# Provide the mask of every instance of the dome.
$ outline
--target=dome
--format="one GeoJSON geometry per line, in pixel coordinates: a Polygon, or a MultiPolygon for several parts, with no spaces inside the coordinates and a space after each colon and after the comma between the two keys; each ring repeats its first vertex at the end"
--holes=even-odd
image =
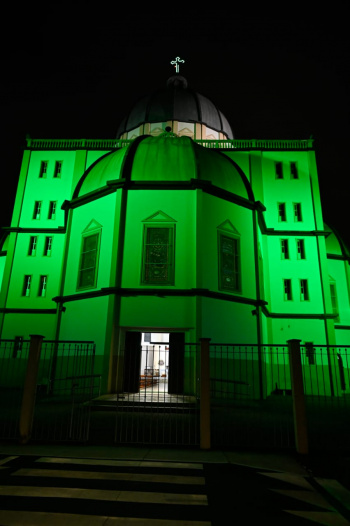
{"type": "Polygon", "coordinates": [[[190,182],[193,178],[208,182],[217,187],[247,199],[253,199],[253,195],[247,178],[238,166],[230,159],[217,151],[205,148],[197,144],[188,137],[178,137],[173,134],[167,133],[156,137],[146,136],[140,137],[126,147],[110,152],[94,163],[85,173],[80,180],[75,190],[73,197],[80,197],[105,187],[108,181],[123,179],[147,182],[153,181],[166,183],[173,182],[190,182]]]}
{"type": "MultiPolygon", "coordinates": [[[[142,98],[133,106],[120,125],[117,132],[118,138],[130,132],[147,123],[166,123],[170,121],[175,121],[183,123],[198,123],[223,136],[218,138],[224,138],[233,139],[233,134],[230,126],[226,118],[210,99],[188,88],[186,79],[178,74],[169,78],[166,87],[142,98]]],[[[201,136],[196,139],[205,138],[201,136]]]]}

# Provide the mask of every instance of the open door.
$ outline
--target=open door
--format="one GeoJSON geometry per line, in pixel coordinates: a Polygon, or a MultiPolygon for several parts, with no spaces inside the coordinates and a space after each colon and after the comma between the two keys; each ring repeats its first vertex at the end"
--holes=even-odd
{"type": "Polygon", "coordinates": [[[125,337],[124,367],[124,381],[123,390],[124,392],[135,393],[139,392],[140,378],[141,354],[141,344],[142,332],[135,332],[127,331],[125,337]]]}
{"type": "Polygon", "coordinates": [[[168,394],[183,394],[184,390],[184,361],[185,339],[185,333],[169,333],[169,367],[168,390],[168,394]]]}

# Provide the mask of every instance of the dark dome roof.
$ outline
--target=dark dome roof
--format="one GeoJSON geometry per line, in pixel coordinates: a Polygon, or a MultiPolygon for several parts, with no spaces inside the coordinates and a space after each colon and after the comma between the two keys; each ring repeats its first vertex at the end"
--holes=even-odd
{"type": "Polygon", "coordinates": [[[144,123],[150,123],[165,122],[171,120],[200,123],[216,131],[221,132],[226,135],[229,139],[233,139],[233,134],[230,126],[226,118],[216,106],[208,99],[202,95],[188,88],[186,79],[178,74],[169,78],[166,87],[142,98],[135,104],[123,120],[118,129],[117,134],[118,139],[124,133],[132,130],[144,123]]]}
{"type": "Polygon", "coordinates": [[[145,136],[140,137],[127,147],[111,151],[91,165],[81,178],[74,192],[74,198],[94,192],[108,185],[108,181],[128,178],[132,181],[182,182],[197,179],[210,182],[215,186],[246,199],[254,199],[248,180],[238,166],[231,160],[219,152],[205,148],[199,145],[187,137],[179,137],[166,133],[157,137],[145,136]]]}

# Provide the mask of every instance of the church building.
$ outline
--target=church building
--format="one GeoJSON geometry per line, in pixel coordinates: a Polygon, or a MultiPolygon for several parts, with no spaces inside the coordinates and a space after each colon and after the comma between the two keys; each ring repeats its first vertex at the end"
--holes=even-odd
{"type": "Polygon", "coordinates": [[[171,353],[205,337],[218,344],[285,345],[288,339],[299,339],[303,345],[346,345],[350,343],[350,291],[349,254],[339,235],[324,223],[318,181],[316,158],[312,140],[235,140],[229,123],[216,104],[190,88],[185,78],[177,73],[158,91],[142,97],[129,111],[119,126],[116,139],[104,140],[46,139],[28,138],[23,157],[11,226],[3,226],[0,247],[0,339],[28,339],[30,334],[41,334],[48,340],[90,340],[96,343],[95,373],[102,375],[103,393],[131,391],[125,370],[133,366],[133,354],[146,341],[166,342],[170,349],[169,376],[179,373],[179,365],[171,366],[171,353]]]}

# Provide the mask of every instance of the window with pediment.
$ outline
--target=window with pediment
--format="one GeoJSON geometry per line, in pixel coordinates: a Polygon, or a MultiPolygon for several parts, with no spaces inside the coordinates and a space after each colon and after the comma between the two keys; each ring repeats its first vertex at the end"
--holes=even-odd
{"type": "Polygon", "coordinates": [[[78,278],[77,289],[82,290],[91,289],[96,287],[97,281],[98,266],[99,256],[100,242],[102,226],[94,220],[92,220],[83,232],[82,237],[79,268],[78,273],[78,278]]]}
{"type": "Polygon", "coordinates": [[[159,211],[144,220],[143,243],[143,257],[142,264],[141,283],[147,285],[173,285],[175,276],[174,261],[175,251],[174,253],[175,239],[175,220],[163,212],[159,211]]]}

